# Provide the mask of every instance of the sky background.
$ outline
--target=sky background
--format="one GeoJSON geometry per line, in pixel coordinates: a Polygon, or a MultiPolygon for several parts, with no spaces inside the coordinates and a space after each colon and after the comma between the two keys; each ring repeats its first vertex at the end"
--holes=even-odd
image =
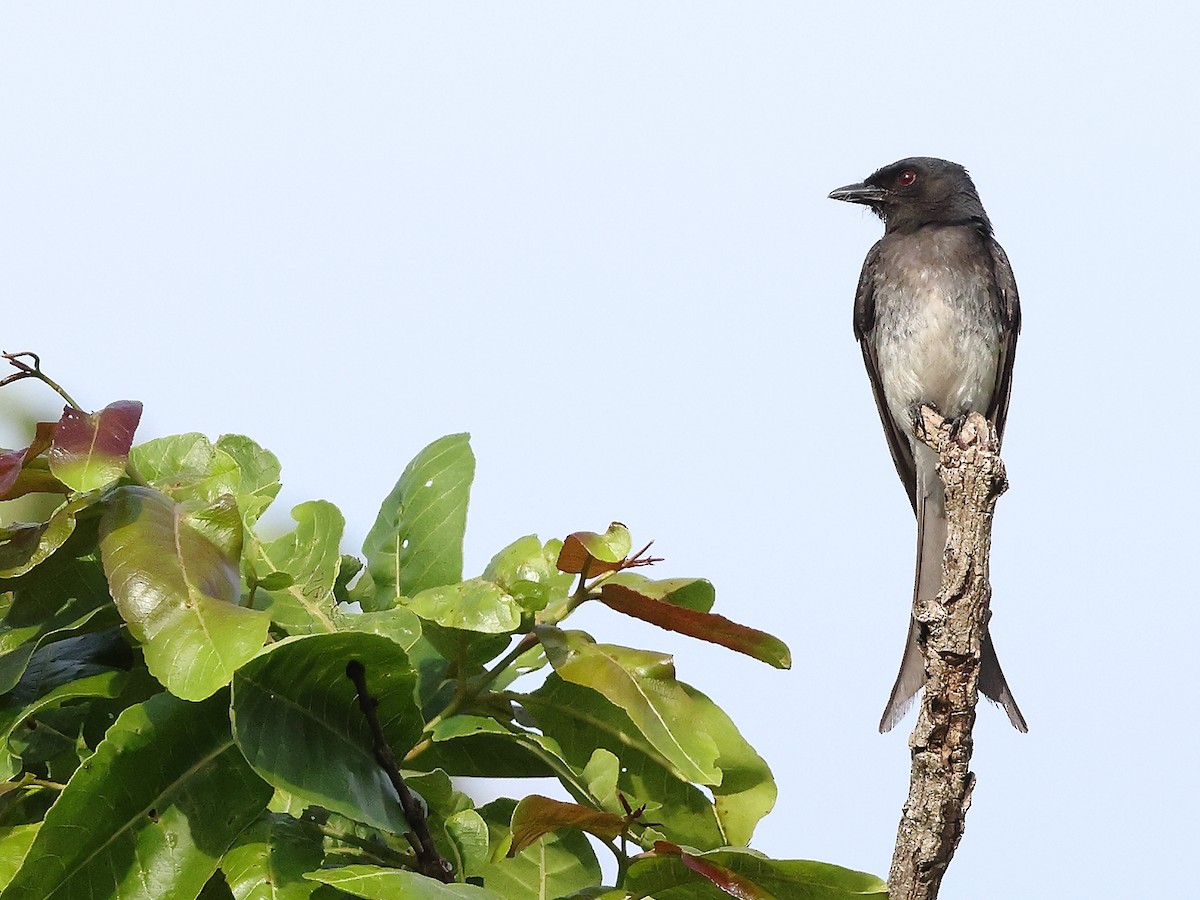
{"type": "MultiPolygon", "coordinates": [[[[679,675],[716,699],[774,768],[781,796],[753,842],[772,857],[816,858],[885,875],[908,779],[908,718],[889,736],[874,730],[902,654],[916,541],[911,511],[892,466],[849,324],[859,265],[882,225],[866,211],[825,199],[828,192],[904,155],[939,155],[968,165],[1017,275],[1024,313],[1004,455],[1012,487],[997,508],[992,562],[994,639],[1031,733],[1019,736],[997,708],[983,707],[976,732],[974,801],[944,897],[1179,896],[1195,853],[1197,561],[1195,214],[1197,15],[1189,4],[529,3],[7,3],[0,24],[0,349],[40,351],[46,370],[91,409],[125,398],[146,403],[139,439],[187,431],[247,433],[279,455],[285,469],[275,525],[296,502],[324,497],[347,515],[346,550],[355,552],[402,467],[425,443],[466,429],[479,460],[467,535],[467,574],[478,573],[495,550],[531,531],[548,538],[621,520],[665,558],[656,575],[711,578],[721,613],[784,637],[795,657],[789,673],[593,609],[577,618],[598,640],[673,651],[679,675]]],[[[0,391],[0,446],[25,442],[17,419],[56,416],[60,403],[29,381],[0,391]]]]}

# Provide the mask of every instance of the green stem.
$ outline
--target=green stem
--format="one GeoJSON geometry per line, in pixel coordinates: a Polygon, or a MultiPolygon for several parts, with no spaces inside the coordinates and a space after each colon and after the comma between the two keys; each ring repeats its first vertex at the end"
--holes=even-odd
{"type": "Polygon", "coordinates": [[[456,714],[466,705],[474,700],[490,686],[500,674],[537,643],[537,636],[531,632],[524,635],[520,641],[494,666],[476,679],[461,681],[447,705],[424,726],[423,732],[426,736],[415,745],[404,757],[404,762],[408,763],[428,749],[432,742],[430,735],[438,723],[456,714]]]}
{"type": "Polygon", "coordinates": [[[416,859],[414,855],[401,853],[391,848],[336,829],[325,824],[313,823],[322,834],[336,841],[356,848],[363,851],[376,861],[384,865],[393,866],[398,864],[410,868],[415,867],[416,859]]]}

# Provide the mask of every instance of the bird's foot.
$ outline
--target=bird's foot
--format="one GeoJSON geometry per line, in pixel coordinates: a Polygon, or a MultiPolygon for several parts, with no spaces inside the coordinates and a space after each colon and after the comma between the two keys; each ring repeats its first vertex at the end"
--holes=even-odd
{"type": "Polygon", "coordinates": [[[928,402],[918,402],[913,405],[910,411],[912,418],[912,429],[915,436],[923,442],[928,442],[929,435],[925,426],[925,420],[922,410],[926,407],[941,416],[941,412],[935,404],[928,402]]]}

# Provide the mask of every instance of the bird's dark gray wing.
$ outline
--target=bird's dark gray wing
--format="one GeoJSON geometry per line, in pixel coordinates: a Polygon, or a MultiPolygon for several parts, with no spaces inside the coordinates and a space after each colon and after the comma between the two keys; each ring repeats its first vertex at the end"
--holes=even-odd
{"type": "Polygon", "coordinates": [[[917,511],[916,486],[916,469],[908,436],[899,429],[889,411],[885,396],[872,336],[875,325],[875,268],[880,255],[881,242],[877,242],[871,249],[864,262],[857,288],[854,306],[853,329],[861,350],[877,408],[898,475],[905,487],[915,514],[917,511]]]}
{"type": "Polygon", "coordinates": [[[998,292],[997,300],[1003,331],[1003,339],[998,368],[997,383],[987,417],[995,424],[998,435],[1002,441],[1008,410],[1016,345],[1021,323],[1019,298],[1014,275],[1006,253],[996,239],[988,238],[988,247],[992,260],[995,285],[998,292]]]}

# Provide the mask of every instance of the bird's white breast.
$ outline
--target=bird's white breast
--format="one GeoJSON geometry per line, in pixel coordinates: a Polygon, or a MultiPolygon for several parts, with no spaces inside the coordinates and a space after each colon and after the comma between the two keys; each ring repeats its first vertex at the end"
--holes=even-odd
{"type": "Polygon", "coordinates": [[[903,236],[882,250],[903,264],[887,265],[888,279],[875,285],[876,321],[872,334],[889,411],[907,432],[915,404],[932,403],[946,415],[955,416],[967,411],[986,412],[995,389],[1001,344],[1001,328],[991,290],[991,271],[979,262],[976,254],[968,254],[964,263],[961,229],[943,229],[903,236]]]}

